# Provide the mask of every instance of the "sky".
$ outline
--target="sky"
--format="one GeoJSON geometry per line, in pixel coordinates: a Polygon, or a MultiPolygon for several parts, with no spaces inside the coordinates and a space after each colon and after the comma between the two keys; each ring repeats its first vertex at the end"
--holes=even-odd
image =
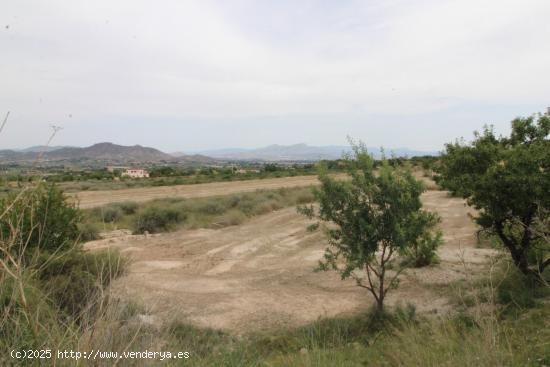
{"type": "Polygon", "coordinates": [[[485,124],[493,124],[498,133],[507,133],[511,119],[545,111],[550,104],[550,0],[386,0],[382,1],[238,0],[153,0],[0,0],[0,118],[10,111],[8,122],[0,135],[0,149],[21,148],[47,142],[53,124],[62,127],[51,144],[81,146],[107,141],[127,145],[141,144],[167,151],[195,151],[231,147],[251,148],[274,144],[344,145],[348,135],[371,146],[440,151],[445,143],[462,136],[468,138],[485,124]]]}

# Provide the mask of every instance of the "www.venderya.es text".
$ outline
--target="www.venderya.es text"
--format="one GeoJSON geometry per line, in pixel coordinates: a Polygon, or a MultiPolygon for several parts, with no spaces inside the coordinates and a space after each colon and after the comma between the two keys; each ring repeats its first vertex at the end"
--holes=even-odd
{"type": "Polygon", "coordinates": [[[44,360],[48,359],[67,360],[83,360],[81,359],[94,360],[109,359],[113,360],[124,359],[142,359],[161,360],[159,361],[174,359],[188,359],[192,356],[190,352],[151,351],[147,350],[141,351],[127,351],[121,352],[94,350],[86,351],[61,350],[41,349],[43,350],[12,350],[10,354],[11,358],[19,360],[44,360]]]}

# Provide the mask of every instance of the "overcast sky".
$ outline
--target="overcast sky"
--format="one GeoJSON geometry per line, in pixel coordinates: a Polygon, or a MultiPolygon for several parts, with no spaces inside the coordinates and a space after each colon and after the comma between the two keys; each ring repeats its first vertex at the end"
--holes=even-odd
{"type": "Polygon", "coordinates": [[[227,147],[257,147],[270,144],[306,143],[313,145],[345,144],[347,134],[371,146],[400,147],[439,151],[445,142],[461,136],[470,137],[473,130],[489,122],[505,133],[512,118],[546,110],[550,103],[550,0],[394,0],[374,1],[226,0],[222,1],[148,0],[47,0],[0,0],[0,116],[11,110],[10,120],[0,138],[0,149],[43,144],[48,138],[51,123],[64,127],[52,144],[85,146],[104,140],[126,145],[141,144],[169,151],[190,151],[227,147]]]}

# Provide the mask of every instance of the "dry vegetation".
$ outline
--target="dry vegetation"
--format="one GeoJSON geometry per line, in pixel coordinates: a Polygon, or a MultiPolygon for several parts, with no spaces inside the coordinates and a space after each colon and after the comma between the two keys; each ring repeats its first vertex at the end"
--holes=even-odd
{"type": "MultiPolygon", "coordinates": [[[[446,192],[431,190],[423,195],[424,208],[441,214],[445,244],[439,251],[440,264],[407,272],[399,290],[390,297],[391,311],[383,316],[373,316],[368,310],[372,300],[352,284],[342,283],[335,274],[311,272],[325,245],[321,236],[306,232],[307,220],[295,212],[294,205],[312,200],[308,188],[300,188],[234,194],[209,198],[183,199],[164,199],[147,203],[122,203],[89,210],[82,225],[111,230],[127,227],[139,232],[138,219],[154,208],[172,212],[168,226],[159,229],[173,232],[147,235],[115,232],[114,237],[87,243],[88,252],[82,252],[77,238],[61,253],[42,252],[28,260],[19,251],[19,256],[7,256],[7,249],[26,245],[18,240],[18,221],[12,222],[11,230],[2,239],[2,265],[0,294],[3,304],[0,344],[4,366],[13,363],[6,352],[14,348],[39,348],[118,351],[160,350],[191,351],[191,358],[179,364],[201,366],[360,366],[429,365],[438,366],[550,366],[548,288],[531,284],[492,246],[478,247],[475,227],[467,215],[471,210],[459,199],[450,197],[446,192]]],[[[80,365],[111,366],[113,360],[80,361],[80,365]]],[[[154,361],[132,360],[120,365],[157,365],[154,361]]],[[[56,361],[56,365],[74,365],[74,361],[56,361]]],[[[3,206],[2,216],[14,208],[3,206]]]]}

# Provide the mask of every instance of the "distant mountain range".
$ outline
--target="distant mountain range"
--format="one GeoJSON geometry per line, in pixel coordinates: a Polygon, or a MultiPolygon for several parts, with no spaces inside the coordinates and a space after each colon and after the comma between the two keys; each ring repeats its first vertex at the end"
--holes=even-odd
{"type": "Polygon", "coordinates": [[[204,164],[217,162],[214,159],[199,155],[183,155],[176,157],[153,148],[138,145],[132,146],[124,146],[106,142],[95,144],[91,146],[82,148],[78,147],[46,147],[38,146],[20,150],[0,150],[0,163],[18,163],[22,164],[36,161],[37,157],[41,154],[40,162],[47,164],[75,163],[90,164],[135,164],[158,163],[200,163],[204,164]]]}
{"type": "MultiPolygon", "coordinates": [[[[23,165],[35,162],[40,155],[40,163],[48,165],[71,164],[98,166],[109,164],[155,164],[159,163],[174,164],[216,164],[222,161],[254,161],[275,162],[331,160],[341,158],[343,154],[351,151],[350,146],[310,146],[305,144],[285,145],[271,145],[263,148],[251,149],[234,148],[203,151],[196,154],[189,154],[178,152],[167,154],[157,149],[138,145],[126,146],[105,142],[82,148],[78,147],[56,146],[50,147],[38,146],[17,150],[0,150],[0,164],[18,164],[23,165]]],[[[385,151],[387,156],[407,157],[439,154],[432,151],[417,151],[404,148],[385,151]]],[[[368,148],[369,152],[376,157],[380,156],[380,148],[368,148]]]]}
{"type": "MultiPolygon", "coordinates": [[[[233,148],[214,150],[201,151],[200,154],[214,158],[229,160],[239,160],[252,161],[256,160],[265,161],[307,161],[330,160],[341,158],[343,153],[350,153],[352,149],[348,146],[310,146],[302,143],[293,145],[272,145],[255,149],[249,149],[233,148]]],[[[387,156],[410,157],[414,156],[435,155],[440,153],[433,151],[419,151],[406,148],[399,148],[384,151],[387,156]]],[[[377,157],[381,155],[380,148],[367,148],[370,153],[377,157]]]]}
{"type": "Polygon", "coordinates": [[[29,148],[15,150],[16,152],[31,153],[49,152],[57,150],[64,148],[70,148],[67,146],[33,146],[31,147],[27,147],[29,148]]]}

